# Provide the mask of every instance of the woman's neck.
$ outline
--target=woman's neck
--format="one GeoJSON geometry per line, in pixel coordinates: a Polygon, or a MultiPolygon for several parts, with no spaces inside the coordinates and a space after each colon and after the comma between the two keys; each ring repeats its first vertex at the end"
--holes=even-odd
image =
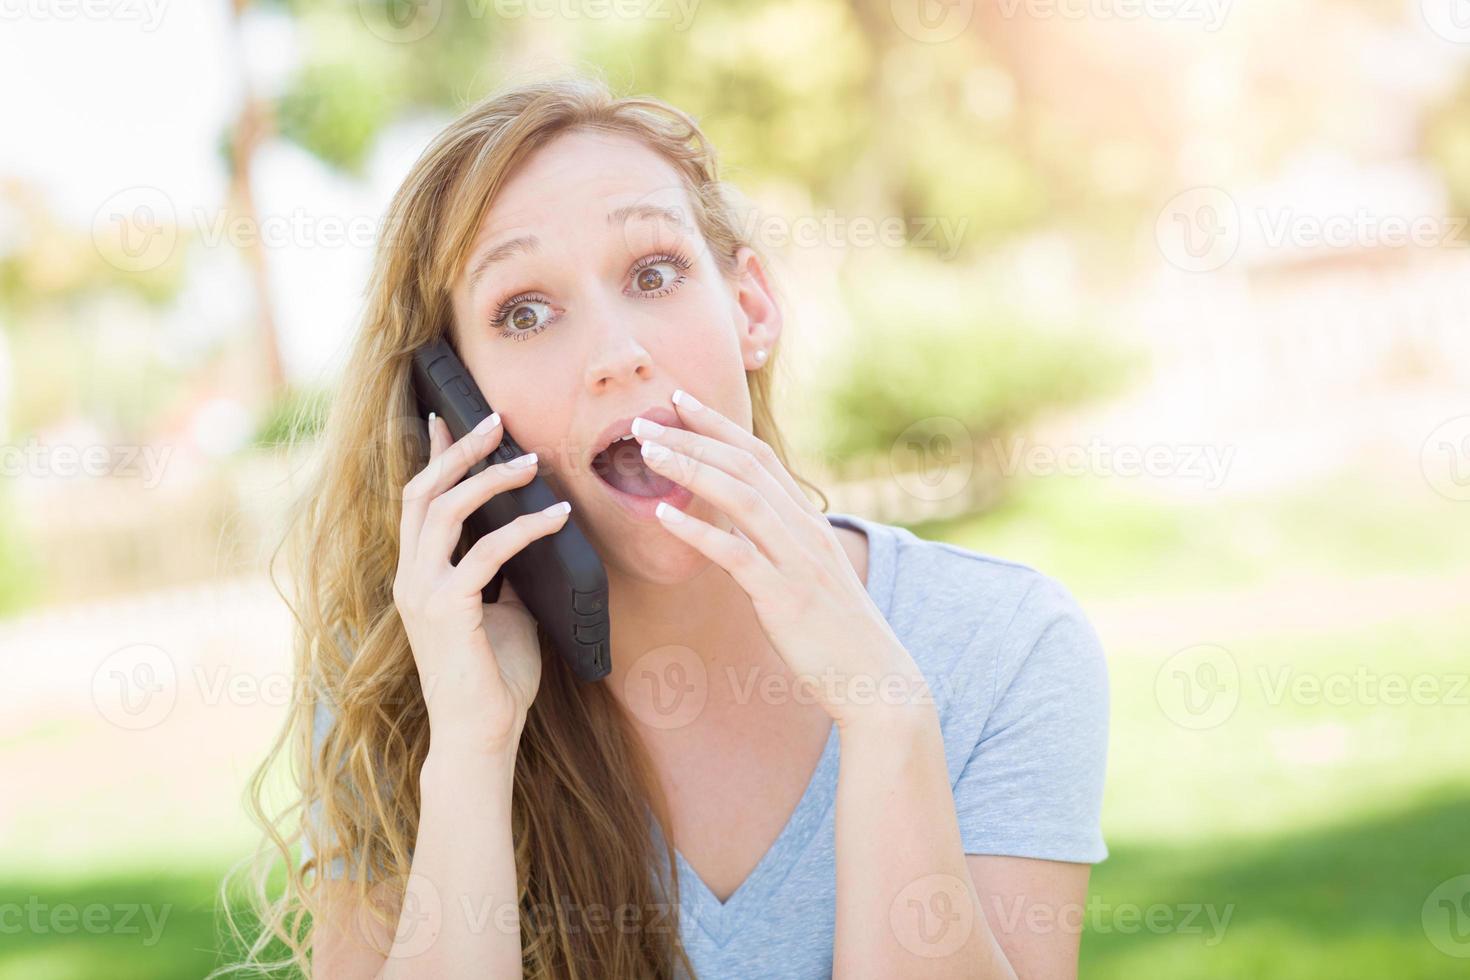
{"type": "MultiPolygon", "coordinates": [[[[676,732],[691,725],[712,724],[722,728],[750,723],[763,713],[750,711],[752,701],[760,701],[762,691],[788,690],[795,680],[785,662],[768,642],[748,595],[724,569],[710,562],[697,575],[671,586],[625,576],[608,566],[612,669],[605,682],[612,697],[650,732],[676,732]]],[[[838,526],[837,534],[860,580],[866,583],[868,571],[868,541],[862,532],[838,526]]]]}
{"type": "Polygon", "coordinates": [[[711,563],[690,579],[671,585],[632,579],[608,568],[612,668],[606,682],[613,698],[645,726],[662,731],[727,718],[731,708],[739,706],[741,695],[771,673],[785,675],[789,670],[766,638],[747,593],[721,567],[711,563]]]}

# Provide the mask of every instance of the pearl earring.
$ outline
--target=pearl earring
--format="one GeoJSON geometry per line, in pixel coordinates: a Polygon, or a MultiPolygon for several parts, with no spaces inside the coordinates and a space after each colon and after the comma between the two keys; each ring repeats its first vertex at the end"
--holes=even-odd
{"type": "Polygon", "coordinates": [[[764,363],[767,354],[764,348],[755,350],[754,357],[758,365],[764,363]]]}

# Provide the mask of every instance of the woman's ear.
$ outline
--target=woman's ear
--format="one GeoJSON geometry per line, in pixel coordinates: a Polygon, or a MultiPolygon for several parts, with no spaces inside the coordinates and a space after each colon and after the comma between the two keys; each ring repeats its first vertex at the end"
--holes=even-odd
{"type": "Polygon", "coordinates": [[[769,284],[765,268],[756,252],[748,246],[741,246],[737,252],[733,285],[735,292],[737,323],[743,359],[747,370],[757,370],[767,362],[781,331],[782,317],[780,306],[769,284]]]}

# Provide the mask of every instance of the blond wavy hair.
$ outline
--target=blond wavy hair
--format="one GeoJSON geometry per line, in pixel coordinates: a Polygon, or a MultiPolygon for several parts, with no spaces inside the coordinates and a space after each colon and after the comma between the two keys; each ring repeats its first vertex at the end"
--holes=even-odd
{"type": "MultiPolygon", "coordinates": [[[[722,274],[732,283],[741,246],[762,252],[742,231],[738,208],[718,179],[715,152],[691,116],[653,97],[615,97],[600,78],[583,73],[518,85],[475,102],[433,140],[399,188],[388,209],[366,294],[363,321],[325,426],[316,476],[296,508],[286,543],[293,573],[297,692],[283,729],[249,784],[249,809],[265,836],[255,854],[238,864],[220,887],[228,942],[242,952],[214,973],[309,973],[321,871],[335,858],[344,862],[358,900],[393,932],[391,918],[369,894],[375,882],[404,883],[420,814],[418,774],[429,746],[429,727],[412,653],[390,592],[396,569],[401,488],[426,464],[426,445],[410,389],[410,355],[430,340],[451,336],[451,287],[499,190],[528,155],[569,130],[592,130],[635,137],[667,159],[686,185],[694,218],[722,274]],[[243,926],[230,912],[233,882],[244,877],[255,921],[243,926]],[[317,704],[329,705],[334,721],[318,747],[312,743],[317,704]],[[288,793],[278,809],[266,802],[284,780],[288,793]],[[306,862],[292,857],[303,841],[315,852],[306,862]]],[[[693,973],[677,929],[678,885],[671,842],[658,849],[649,832],[650,813],[667,828],[667,811],[640,741],[603,683],[580,684],[549,650],[542,632],[543,678],[521,738],[514,776],[513,821],[524,974],[536,978],[668,977],[693,973]],[[663,928],[591,930],[543,910],[575,909],[671,908],[663,928]],[[652,871],[661,865],[669,874],[666,893],[652,871]],[[564,737],[586,729],[600,732],[597,739],[564,737]]],[[[771,414],[775,351],[760,369],[747,373],[755,432],[790,469],[789,452],[771,414]]],[[[829,506],[822,491],[798,475],[799,482],[829,506]]]]}

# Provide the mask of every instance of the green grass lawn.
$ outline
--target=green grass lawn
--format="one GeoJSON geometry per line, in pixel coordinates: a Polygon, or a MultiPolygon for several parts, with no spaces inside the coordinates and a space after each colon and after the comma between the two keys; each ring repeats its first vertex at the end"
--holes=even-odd
{"type": "Polygon", "coordinates": [[[1462,759],[1470,709],[1453,695],[1454,678],[1466,674],[1470,621],[1450,615],[1433,621],[1392,623],[1361,631],[1304,639],[1254,638],[1230,646],[1242,670],[1239,703],[1227,722],[1200,732],[1181,728],[1164,715],[1154,698],[1155,659],[1123,653],[1111,662],[1114,720],[1104,824],[1112,855],[1093,870],[1092,898],[1112,908],[1158,908],[1162,928],[1124,930],[1105,911],[1086,938],[1083,956],[1085,977],[1256,978],[1443,978],[1465,967],[1431,944],[1422,921],[1425,903],[1440,882],[1470,872],[1470,775],[1462,759]],[[1330,705],[1315,697],[1278,697],[1283,670],[1307,677],[1352,676],[1357,667],[1450,681],[1438,687],[1442,703],[1398,704],[1372,695],[1330,705]],[[1203,912],[1182,929],[1187,909],[1211,908],[1224,929],[1214,929],[1203,912]]]}
{"type": "Polygon", "coordinates": [[[1436,496],[1421,480],[1390,479],[1372,470],[1352,469],[1322,483],[1285,494],[1179,500],[1146,498],[1116,480],[1057,477],[1029,480],[988,513],[913,526],[914,533],[1030,564],[1058,577],[1083,598],[1105,598],[1235,588],[1261,583],[1274,575],[1301,573],[1348,577],[1390,572],[1428,574],[1470,567],[1470,524],[1464,503],[1436,496]]]}
{"type": "MultiPolygon", "coordinates": [[[[1466,961],[1452,958],[1429,942],[1423,923],[1424,905],[1437,886],[1449,877],[1470,872],[1470,785],[1454,781],[1401,798],[1388,799],[1296,831],[1248,838],[1208,837],[1177,846],[1122,844],[1092,874],[1092,900],[1111,909],[1158,906],[1159,929],[1139,928],[1140,919],[1099,912],[1100,927],[1084,936],[1082,976],[1089,978],[1170,978],[1174,980],[1289,978],[1293,980],[1435,980],[1466,975],[1466,961]],[[1198,906],[1214,906],[1215,916],[1187,914],[1198,906]]],[[[1270,800],[1242,792],[1235,806],[1270,808],[1270,800]]]]}
{"type": "Polygon", "coordinates": [[[165,977],[200,978],[215,965],[216,948],[214,902],[222,867],[202,867],[189,874],[117,874],[61,881],[42,879],[0,881],[0,901],[25,905],[25,916],[39,915],[47,926],[37,931],[25,929],[6,937],[0,948],[0,978],[7,980],[88,980],[105,977],[120,980],[152,980],[165,977]],[[53,928],[50,917],[65,909],[75,910],[76,922],[61,920],[53,928]],[[99,906],[92,921],[105,923],[102,929],[86,928],[83,916],[99,906]]]}
{"type": "MultiPolygon", "coordinates": [[[[1470,670],[1470,620],[1463,607],[1364,625],[1345,607],[1333,629],[1263,631],[1253,626],[1249,608],[1199,638],[1227,649],[1240,670],[1234,711],[1220,724],[1197,730],[1181,726],[1163,709],[1155,686],[1166,651],[1127,641],[1109,645],[1114,726],[1103,824],[1112,854],[1093,871],[1081,973],[1085,978],[1427,980],[1469,975],[1470,935],[1456,948],[1454,926],[1470,931],[1470,915],[1430,897],[1441,883],[1470,872],[1470,768],[1464,760],[1470,708],[1452,698],[1452,679],[1470,670]],[[1436,679],[1439,702],[1415,704],[1357,695],[1342,703],[1282,692],[1283,677],[1333,678],[1355,673],[1436,679]]],[[[918,533],[1033,564],[1067,584],[1086,604],[1146,596],[1159,606],[1216,590],[1266,585],[1285,574],[1335,575],[1345,582],[1389,571],[1430,578],[1470,571],[1470,522],[1429,493],[1384,497],[1370,480],[1349,475],[1321,491],[1283,499],[1159,505],[1087,481],[1043,480],[995,514],[913,529],[918,533]]],[[[0,908],[64,907],[116,924],[120,908],[143,905],[168,916],[157,932],[135,915],[135,930],[24,930],[0,935],[0,978],[199,978],[218,961],[216,897],[220,875],[241,854],[222,847],[216,861],[199,860],[190,839],[245,839],[189,826],[189,814],[158,814],[155,840],[136,840],[137,848],[100,836],[87,843],[68,874],[0,874],[0,908]],[[180,837],[178,867],[156,874],[160,841],[180,837]]],[[[142,788],[135,797],[110,799],[109,807],[144,814],[159,804],[142,788]]],[[[42,729],[21,738],[52,742],[75,758],[75,735],[42,729]]],[[[0,868],[23,866],[24,840],[0,841],[0,868]]],[[[239,810],[233,797],[196,816],[201,824],[239,810]]],[[[31,823],[47,816],[43,800],[19,802],[31,823]]],[[[0,740],[0,768],[17,745],[0,740]]]]}

